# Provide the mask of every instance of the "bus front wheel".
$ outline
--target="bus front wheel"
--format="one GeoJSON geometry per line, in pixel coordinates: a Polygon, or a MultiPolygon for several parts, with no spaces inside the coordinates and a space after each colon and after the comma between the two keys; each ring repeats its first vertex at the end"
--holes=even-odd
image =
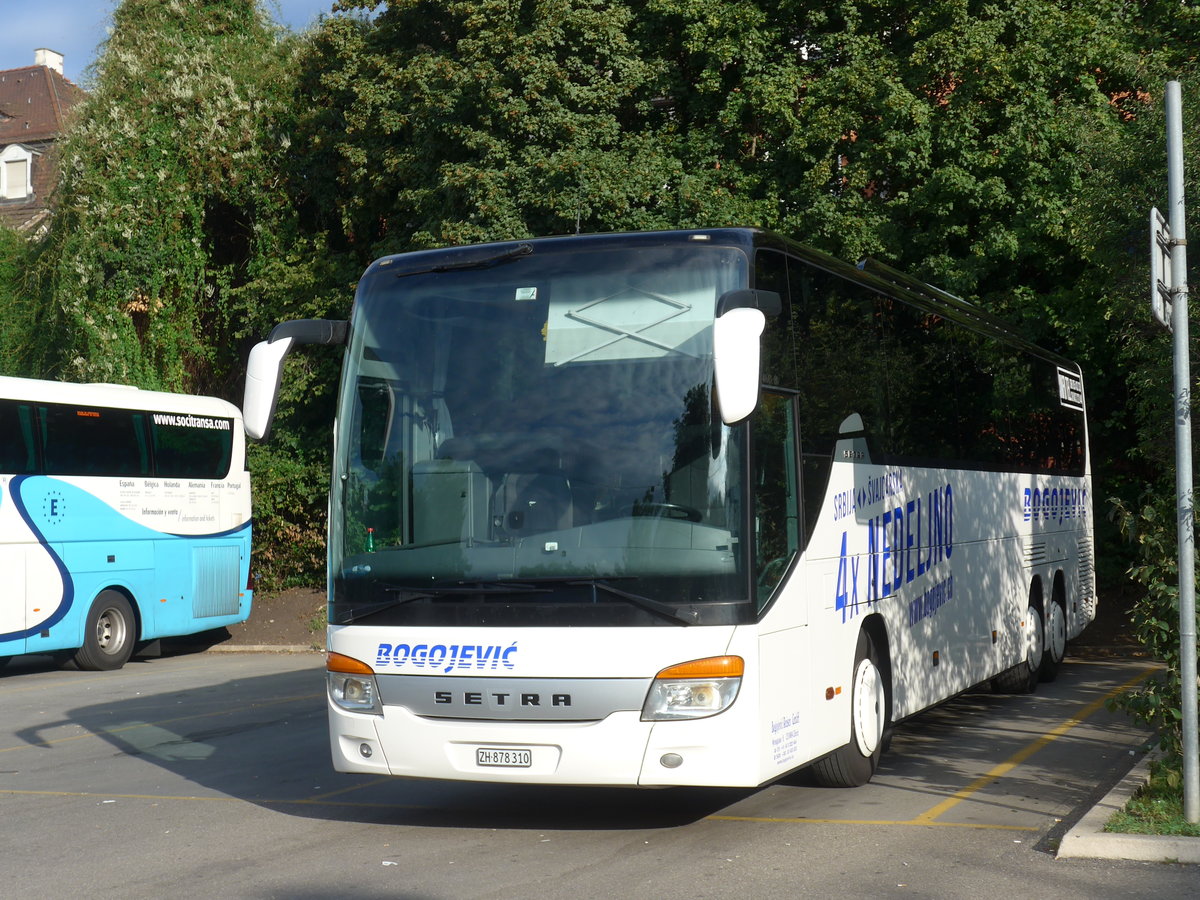
{"type": "Polygon", "coordinates": [[[119,669],[129,660],[134,646],[136,626],[132,608],[124,595],[114,590],[104,590],[93,602],[87,618],[83,646],[75,653],[74,660],[79,669],[94,671],[119,669]]]}
{"type": "Polygon", "coordinates": [[[887,689],[878,654],[870,637],[863,631],[859,635],[852,677],[850,705],[851,734],[849,743],[812,764],[812,773],[817,783],[827,787],[855,787],[868,783],[876,770],[883,747],[887,725],[887,689]]]}

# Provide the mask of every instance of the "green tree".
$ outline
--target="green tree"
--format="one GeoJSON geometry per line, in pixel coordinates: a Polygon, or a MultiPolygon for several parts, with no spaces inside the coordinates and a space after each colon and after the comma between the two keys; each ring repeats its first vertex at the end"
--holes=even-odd
{"type": "Polygon", "coordinates": [[[1200,82],[1193,62],[1189,71],[1166,73],[1158,69],[1164,80],[1146,92],[1144,107],[1119,140],[1095,141],[1092,157],[1094,168],[1077,205],[1078,230],[1088,261],[1075,301],[1101,309],[1114,371],[1113,393],[1101,406],[1109,414],[1100,434],[1114,443],[1104,496],[1110,498],[1115,519],[1128,543],[1126,554],[1113,542],[1111,547],[1140,589],[1130,617],[1134,634],[1152,656],[1164,662],[1166,668],[1119,698],[1116,704],[1153,729],[1178,776],[1182,749],[1178,544],[1175,476],[1174,395],[1171,334],[1150,316],[1148,272],[1148,213],[1152,205],[1166,211],[1167,195],[1164,83],[1168,74],[1180,77],[1183,86],[1185,195],[1194,199],[1200,189],[1200,82]]]}
{"type": "MultiPolygon", "coordinates": [[[[28,341],[20,374],[127,383],[146,388],[216,394],[239,403],[247,349],[282,318],[346,313],[353,280],[326,251],[322,233],[302,223],[304,174],[293,167],[293,110],[301,41],[274,26],[257,0],[194,3],[183,0],[123,0],[113,12],[113,28],[92,73],[90,93],[63,145],[57,210],[48,237],[34,249],[33,276],[24,287],[39,299],[37,315],[27,315],[17,340],[28,341]]],[[[264,587],[314,579],[322,564],[328,423],[332,416],[332,361],[315,358],[291,360],[274,443],[251,449],[257,535],[254,565],[264,587]]]]}
{"type": "Polygon", "coordinates": [[[288,146],[285,97],[290,61],[286,46],[254,0],[199,4],[170,0],[124,0],[113,13],[113,29],[97,61],[91,92],[63,146],[58,211],[39,265],[43,287],[65,322],[67,339],[56,372],[68,378],[125,382],[153,388],[232,393],[249,305],[235,293],[277,254],[290,211],[279,174],[288,146]]]}
{"type": "Polygon", "coordinates": [[[6,324],[0,331],[0,375],[22,375],[31,371],[32,359],[44,345],[36,341],[35,337],[43,324],[40,320],[46,306],[27,294],[29,288],[25,275],[33,255],[33,248],[24,236],[6,228],[0,227],[0,317],[6,324]]]}
{"type": "MultiPolygon", "coordinates": [[[[411,248],[581,230],[657,227],[673,223],[673,209],[665,208],[660,186],[673,178],[673,164],[642,125],[648,112],[655,62],[632,40],[633,14],[628,3],[596,0],[391,0],[372,20],[347,14],[328,18],[316,38],[306,89],[311,113],[303,129],[312,173],[322,172],[323,184],[316,189],[324,222],[340,219],[347,245],[365,258],[411,248]]],[[[371,0],[340,0],[343,12],[375,7],[371,0]]]]}
{"type": "Polygon", "coordinates": [[[1096,129],[1120,127],[1121,109],[1111,98],[1129,89],[1137,72],[1137,55],[1126,36],[1121,12],[1102,3],[1070,5],[1033,0],[1002,4],[946,0],[914,5],[891,0],[842,3],[651,0],[642,27],[659,36],[673,112],[663,131],[675,131],[686,170],[707,172],[743,201],[752,200],[751,219],[850,259],[873,254],[962,294],[983,297],[1020,289],[1042,294],[1070,275],[1069,209],[1086,167],[1085,141],[1096,129]]]}

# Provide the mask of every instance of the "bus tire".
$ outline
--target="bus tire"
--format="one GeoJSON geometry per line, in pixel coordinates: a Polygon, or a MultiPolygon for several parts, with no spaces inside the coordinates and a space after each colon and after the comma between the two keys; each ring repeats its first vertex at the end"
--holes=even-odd
{"type": "Polygon", "coordinates": [[[851,737],[847,744],[812,764],[812,774],[819,785],[827,787],[857,787],[869,782],[878,765],[888,728],[888,701],[884,675],[873,641],[863,630],[859,635],[852,678],[850,703],[851,737]]]}
{"type": "Polygon", "coordinates": [[[1008,693],[1033,693],[1041,676],[1045,651],[1045,634],[1042,616],[1037,603],[1039,593],[1035,585],[1030,594],[1029,602],[1025,616],[1026,626],[1024,630],[1025,644],[1025,659],[1018,665],[993,678],[993,687],[1001,692],[1008,693]]]}
{"type": "Polygon", "coordinates": [[[120,669],[131,657],[136,637],[136,624],[131,605],[124,595],[112,589],[102,591],[92,604],[87,617],[83,646],[75,653],[74,660],[79,669],[94,671],[120,669]]]}
{"type": "Polygon", "coordinates": [[[1047,606],[1044,627],[1044,650],[1040,675],[1042,681],[1051,682],[1056,679],[1061,664],[1066,654],[1067,638],[1065,599],[1061,580],[1056,580],[1051,601],[1047,606]]]}

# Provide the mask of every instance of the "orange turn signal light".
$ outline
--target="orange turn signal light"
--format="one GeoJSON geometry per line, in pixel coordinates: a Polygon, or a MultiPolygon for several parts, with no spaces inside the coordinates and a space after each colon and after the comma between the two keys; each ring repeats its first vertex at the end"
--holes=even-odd
{"type": "Polygon", "coordinates": [[[727,677],[741,677],[744,673],[744,660],[737,656],[720,656],[694,660],[669,667],[662,670],[656,675],[656,679],[705,679],[727,677]]]}
{"type": "Polygon", "coordinates": [[[327,652],[326,667],[328,671],[348,674],[375,675],[372,668],[359,660],[334,652],[327,652]]]}

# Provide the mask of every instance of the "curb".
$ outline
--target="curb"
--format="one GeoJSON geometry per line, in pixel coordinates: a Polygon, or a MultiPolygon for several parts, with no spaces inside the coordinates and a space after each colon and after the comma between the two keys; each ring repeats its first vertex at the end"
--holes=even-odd
{"type": "Polygon", "coordinates": [[[231,645],[217,644],[207,648],[204,652],[227,653],[253,652],[258,653],[325,653],[325,649],[317,649],[307,645],[231,645]]]}
{"type": "Polygon", "coordinates": [[[1074,826],[1064,836],[1056,853],[1057,858],[1088,858],[1200,864],[1200,838],[1106,832],[1104,826],[1112,815],[1122,809],[1137,790],[1148,781],[1149,765],[1152,754],[1146,754],[1121,781],[1074,826]]]}

